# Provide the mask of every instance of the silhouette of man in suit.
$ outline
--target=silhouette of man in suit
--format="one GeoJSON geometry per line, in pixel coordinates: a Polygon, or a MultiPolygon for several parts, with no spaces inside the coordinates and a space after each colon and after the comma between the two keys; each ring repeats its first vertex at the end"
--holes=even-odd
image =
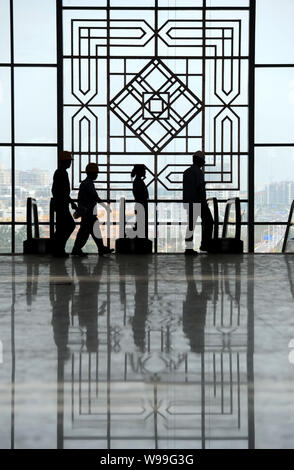
{"type": "Polygon", "coordinates": [[[187,213],[188,222],[186,234],[186,247],[185,254],[193,255],[198,253],[193,250],[193,235],[198,215],[200,215],[197,210],[200,204],[202,224],[202,239],[200,249],[202,251],[207,251],[208,244],[212,237],[213,225],[213,219],[206,200],[206,194],[204,176],[202,168],[205,166],[205,157],[202,151],[197,151],[193,157],[193,165],[184,171],[183,178],[183,200],[187,213]]]}
{"type": "Polygon", "coordinates": [[[87,178],[80,184],[78,199],[78,213],[81,217],[81,223],[72,252],[72,255],[81,256],[88,256],[82,250],[90,235],[91,235],[98,249],[99,255],[107,254],[113,252],[114,250],[104,246],[97,217],[94,213],[97,203],[103,206],[108,212],[111,208],[103,203],[99,197],[94,186],[94,182],[97,178],[98,174],[98,165],[95,163],[89,163],[86,167],[87,178]]]}
{"type": "Polygon", "coordinates": [[[58,154],[58,169],[54,172],[52,190],[54,209],[56,213],[56,229],[53,240],[53,247],[52,251],[53,255],[60,257],[68,257],[65,251],[65,246],[67,241],[75,227],[75,223],[69,210],[69,203],[73,209],[77,209],[76,205],[70,197],[70,184],[67,171],[70,167],[73,159],[71,152],[63,151],[58,154]]]}

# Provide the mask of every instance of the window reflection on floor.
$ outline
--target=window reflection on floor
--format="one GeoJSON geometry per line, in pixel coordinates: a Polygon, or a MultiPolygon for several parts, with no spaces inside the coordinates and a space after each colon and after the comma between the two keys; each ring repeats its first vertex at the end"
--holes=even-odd
{"type": "Polygon", "coordinates": [[[81,260],[73,261],[73,271],[78,280],[75,290],[65,269],[60,283],[52,285],[51,299],[53,310],[53,334],[58,349],[59,407],[58,447],[88,446],[93,440],[98,447],[124,448],[136,446],[141,448],[184,447],[247,447],[253,443],[253,428],[249,437],[248,413],[254,412],[248,409],[249,381],[252,374],[252,351],[248,351],[248,305],[240,305],[242,257],[230,263],[211,262],[202,256],[195,271],[194,259],[186,258],[179,282],[171,272],[171,283],[161,280],[164,264],[160,259],[156,261],[141,259],[135,264],[123,258],[116,265],[117,272],[113,273],[113,266],[105,265],[103,260],[92,266],[81,260]],[[112,282],[112,276],[119,282],[112,282]]]}

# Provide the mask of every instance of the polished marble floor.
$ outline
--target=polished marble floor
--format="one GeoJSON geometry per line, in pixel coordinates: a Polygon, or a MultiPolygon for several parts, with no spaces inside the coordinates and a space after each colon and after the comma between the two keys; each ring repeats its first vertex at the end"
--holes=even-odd
{"type": "Polygon", "coordinates": [[[85,259],[56,260],[49,257],[0,256],[0,448],[43,448],[146,449],[294,448],[294,255],[200,256],[193,258],[177,255],[96,257],[92,255],[85,259]]]}

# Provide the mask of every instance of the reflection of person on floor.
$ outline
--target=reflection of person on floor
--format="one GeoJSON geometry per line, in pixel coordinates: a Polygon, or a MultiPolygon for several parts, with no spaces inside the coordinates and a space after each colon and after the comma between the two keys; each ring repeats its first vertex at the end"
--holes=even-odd
{"type": "Polygon", "coordinates": [[[56,213],[56,230],[53,239],[53,243],[52,252],[54,256],[63,257],[69,256],[65,252],[65,245],[72,232],[74,231],[75,225],[74,221],[69,210],[69,204],[71,204],[72,208],[76,210],[77,206],[70,197],[70,185],[67,171],[70,167],[73,159],[71,152],[64,151],[59,153],[58,158],[58,168],[54,173],[52,189],[53,201],[53,206],[56,213]]]}
{"type": "Polygon", "coordinates": [[[145,228],[144,233],[145,238],[148,238],[148,204],[149,194],[148,189],[144,181],[146,177],[146,168],[144,164],[136,164],[133,169],[131,173],[131,177],[134,178],[133,183],[133,193],[135,201],[135,208],[137,220],[136,225],[137,231],[140,226],[138,222],[138,217],[141,213],[140,208],[144,208],[144,224],[145,228]]]}
{"type": "Polygon", "coordinates": [[[69,317],[70,313],[69,308],[70,302],[73,296],[74,286],[67,272],[64,261],[58,261],[58,262],[50,264],[50,300],[52,308],[52,323],[54,340],[58,350],[58,354],[65,359],[68,357],[68,337],[70,321],[69,317]],[[56,277],[63,279],[57,280],[55,282],[56,277]]]}
{"type": "Polygon", "coordinates": [[[187,289],[186,298],[183,303],[183,332],[189,340],[191,349],[191,352],[200,353],[204,351],[205,341],[205,322],[206,318],[207,302],[211,297],[213,285],[211,266],[207,259],[201,259],[201,274],[204,278],[201,282],[201,290],[199,293],[194,276],[194,270],[195,266],[192,257],[185,257],[185,269],[187,285],[187,289]]]}
{"type": "Polygon", "coordinates": [[[104,246],[99,224],[96,213],[96,205],[99,204],[104,207],[108,211],[110,211],[110,206],[102,202],[97,193],[93,182],[97,179],[98,173],[98,165],[95,163],[89,163],[86,167],[87,178],[80,184],[78,199],[78,207],[77,216],[81,216],[81,223],[72,252],[73,255],[80,256],[86,256],[82,249],[86,243],[90,235],[91,235],[98,249],[99,255],[107,254],[113,252],[114,250],[104,246]]]}
{"type": "Polygon", "coordinates": [[[91,271],[89,266],[85,265],[83,261],[79,258],[75,258],[73,262],[79,285],[79,293],[74,302],[73,311],[74,315],[78,315],[79,323],[80,327],[86,329],[86,346],[88,352],[96,352],[98,349],[98,315],[102,315],[106,309],[106,302],[102,302],[100,308],[98,308],[98,297],[100,282],[103,266],[103,259],[99,259],[95,266],[93,271],[91,271]],[[95,280],[91,280],[94,276],[95,280]]]}
{"type": "Polygon", "coordinates": [[[148,314],[148,263],[143,262],[140,268],[140,278],[137,274],[135,277],[135,303],[134,316],[132,320],[132,326],[134,341],[135,344],[141,352],[145,352],[146,321],[148,314]]]}
{"type": "Polygon", "coordinates": [[[188,222],[186,234],[186,249],[185,254],[194,254],[198,253],[193,250],[193,236],[198,216],[197,209],[198,204],[200,204],[202,224],[202,237],[200,249],[202,251],[207,251],[208,245],[212,237],[213,225],[213,219],[206,200],[206,194],[204,176],[202,169],[205,164],[205,157],[202,151],[197,151],[193,157],[193,165],[187,169],[185,171],[183,175],[183,201],[187,214],[188,222]]]}

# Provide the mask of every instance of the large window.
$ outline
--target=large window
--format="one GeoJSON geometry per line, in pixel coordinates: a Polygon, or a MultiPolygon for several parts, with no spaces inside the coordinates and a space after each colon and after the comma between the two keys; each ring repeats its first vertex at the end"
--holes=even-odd
{"type": "MultiPolygon", "coordinates": [[[[56,166],[58,147],[74,152],[74,163],[71,174],[72,190],[77,190],[88,161],[98,161],[100,172],[97,188],[101,196],[115,203],[110,222],[119,220],[115,201],[122,196],[126,197],[128,214],[132,214],[131,169],[136,162],[147,165],[147,182],[151,199],[150,208],[149,232],[157,252],[182,251],[184,242],[183,227],[175,226],[181,215],[181,174],[190,163],[192,154],[201,148],[207,156],[206,176],[208,195],[219,198],[221,216],[228,197],[239,196],[242,202],[242,237],[251,251],[280,251],[290,202],[294,197],[292,121],[294,106],[294,89],[292,35],[293,2],[268,0],[143,0],[139,2],[127,0],[1,0],[0,8],[0,251],[5,252],[20,252],[25,234],[25,201],[28,196],[37,197],[43,236],[48,234],[49,198],[53,172],[56,166]],[[255,108],[252,92],[255,80],[255,108]]],[[[106,235],[115,237],[116,225],[106,235]]]]}

